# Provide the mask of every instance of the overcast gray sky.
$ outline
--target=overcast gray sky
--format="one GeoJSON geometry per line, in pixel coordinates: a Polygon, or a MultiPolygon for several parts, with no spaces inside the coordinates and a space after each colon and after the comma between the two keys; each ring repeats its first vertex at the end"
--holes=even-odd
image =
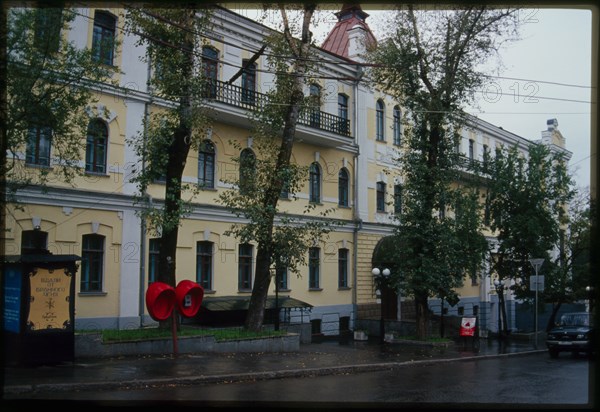
{"type": "MultiPolygon", "coordinates": [[[[542,130],[546,130],[546,120],[554,118],[558,120],[558,128],[566,139],[567,149],[573,153],[570,163],[570,170],[574,176],[578,187],[588,187],[590,183],[590,124],[592,91],[591,82],[591,12],[587,10],[565,9],[532,9],[521,10],[521,40],[512,43],[502,50],[501,57],[505,68],[487,89],[478,94],[479,108],[467,108],[467,111],[490,123],[530,140],[540,140],[542,130]]],[[[371,16],[366,20],[377,38],[384,37],[380,30],[385,26],[382,21],[387,13],[375,10],[372,5],[363,5],[363,9],[371,16]]],[[[337,20],[332,11],[324,11],[317,28],[312,28],[319,45],[337,20]]],[[[245,8],[241,14],[253,18],[252,14],[245,8]]],[[[264,21],[268,25],[274,26],[277,21],[264,21]]],[[[496,74],[494,69],[489,74],[496,74]]]]}

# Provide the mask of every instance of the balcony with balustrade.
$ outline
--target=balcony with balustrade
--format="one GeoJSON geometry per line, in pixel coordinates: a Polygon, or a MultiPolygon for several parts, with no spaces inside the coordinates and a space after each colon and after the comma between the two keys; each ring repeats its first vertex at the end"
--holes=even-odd
{"type": "MultiPolygon", "coordinates": [[[[251,90],[235,85],[220,81],[216,81],[207,86],[206,96],[210,106],[215,111],[214,116],[215,120],[229,124],[249,128],[251,124],[248,114],[249,111],[260,110],[266,107],[269,102],[267,94],[251,90]]],[[[299,141],[327,147],[353,146],[354,140],[351,135],[350,120],[323,111],[307,108],[301,111],[298,122],[296,136],[299,141]]]]}

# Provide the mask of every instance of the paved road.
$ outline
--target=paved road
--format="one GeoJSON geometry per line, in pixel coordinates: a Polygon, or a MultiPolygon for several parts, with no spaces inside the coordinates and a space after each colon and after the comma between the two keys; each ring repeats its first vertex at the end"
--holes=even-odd
{"type": "Polygon", "coordinates": [[[92,392],[30,394],[30,399],[64,399],[84,401],[162,401],[171,403],[190,402],[208,405],[239,407],[253,405],[300,407],[383,407],[396,405],[422,407],[476,407],[482,409],[489,407],[575,408],[588,408],[592,403],[593,388],[589,388],[595,364],[584,357],[572,357],[568,355],[552,360],[544,352],[531,355],[418,365],[400,367],[385,371],[306,378],[290,378],[265,381],[169,387],[151,387],[145,389],[92,392]]]}

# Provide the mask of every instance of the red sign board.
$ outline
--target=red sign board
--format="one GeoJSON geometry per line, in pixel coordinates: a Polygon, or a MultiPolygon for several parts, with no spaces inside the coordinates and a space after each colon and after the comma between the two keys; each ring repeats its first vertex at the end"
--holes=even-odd
{"type": "Polygon", "coordinates": [[[463,317],[461,321],[460,334],[460,336],[474,336],[475,334],[476,321],[476,317],[463,317]]]}

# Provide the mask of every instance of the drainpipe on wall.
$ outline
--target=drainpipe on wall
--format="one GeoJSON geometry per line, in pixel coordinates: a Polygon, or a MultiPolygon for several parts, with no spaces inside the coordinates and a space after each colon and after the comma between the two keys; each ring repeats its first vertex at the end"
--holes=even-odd
{"type": "MultiPolygon", "coordinates": [[[[144,327],[145,301],[145,286],[146,282],[145,280],[146,262],[145,258],[146,250],[146,233],[147,231],[145,219],[140,218],[140,271],[139,275],[140,280],[139,289],[139,305],[140,327],[144,327]]],[[[144,112],[143,139],[143,148],[142,153],[144,153],[145,149],[147,130],[147,126],[146,126],[149,116],[149,107],[152,101],[151,94],[149,100],[145,103],[144,112]]],[[[150,93],[151,61],[148,62],[147,77],[147,89],[150,93]]],[[[145,156],[142,156],[141,168],[143,174],[145,171],[145,156]]],[[[148,196],[146,191],[144,188],[143,197],[148,196]]]]}
{"type": "Polygon", "coordinates": [[[358,139],[358,85],[363,76],[362,68],[358,65],[358,75],[353,86],[353,135],[355,140],[355,144],[358,149],[353,158],[354,167],[353,208],[353,218],[355,226],[353,232],[353,274],[352,303],[355,310],[355,321],[356,319],[356,312],[358,296],[357,286],[358,266],[358,233],[362,228],[362,221],[358,209],[358,163],[359,165],[358,158],[360,154],[360,148],[357,143],[358,139]]]}

